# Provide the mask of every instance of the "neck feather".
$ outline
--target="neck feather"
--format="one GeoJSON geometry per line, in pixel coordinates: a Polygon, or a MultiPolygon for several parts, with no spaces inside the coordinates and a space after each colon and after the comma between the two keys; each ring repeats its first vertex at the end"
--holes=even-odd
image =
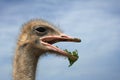
{"type": "Polygon", "coordinates": [[[38,60],[40,55],[38,55],[38,51],[40,54],[40,50],[39,52],[37,48],[37,50],[34,48],[28,45],[23,47],[18,47],[16,50],[14,61],[14,66],[13,64],[14,67],[13,72],[13,76],[14,80],[35,80],[36,69],[38,60]]]}

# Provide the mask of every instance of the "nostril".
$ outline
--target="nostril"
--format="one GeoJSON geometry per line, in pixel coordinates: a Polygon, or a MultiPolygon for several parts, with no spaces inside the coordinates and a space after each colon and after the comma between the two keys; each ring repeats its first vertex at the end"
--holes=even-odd
{"type": "Polygon", "coordinates": [[[64,38],[68,37],[63,35],[60,37],[66,37],[64,38]]]}
{"type": "Polygon", "coordinates": [[[61,34],[61,37],[64,38],[70,38],[72,37],[65,34],[61,34]]]}

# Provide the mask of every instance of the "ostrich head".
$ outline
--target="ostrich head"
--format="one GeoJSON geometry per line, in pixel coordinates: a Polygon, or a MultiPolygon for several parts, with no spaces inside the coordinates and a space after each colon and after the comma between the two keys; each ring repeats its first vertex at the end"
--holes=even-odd
{"type": "Polygon", "coordinates": [[[72,60],[76,60],[77,58],[66,52],[62,50],[57,47],[53,46],[54,43],[64,41],[76,42],[80,42],[80,39],[74,38],[71,37],[63,33],[58,29],[49,23],[45,21],[41,20],[34,20],[30,21],[23,26],[21,33],[18,40],[16,51],[15,55],[14,60],[13,76],[14,80],[35,80],[36,69],[39,58],[39,57],[47,52],[54,53],[70,58],[72,60]]]}
{"type": "Polygon", "coordinates": [[[57,42],[65,41],[66,42],[80,42],[81,40],[77,38],[73,38],[63,33],[62,32],[62,31],[56,28],[56,27],[49,23],[45,21],[41,20],[33,20],[31,21],[30,21],[23,26],[22,33],[20,36],[18,44],[19,44],[23,46],[28,45],[26,44],[31,43],[35,50],[38,49],[38,52],[40,49],[40,52],[39,52],[35,55],[42,55],[42,54],[47,52],[51,52],[61,55],[71,58],[71,59],[75,59],[75,57],[69,54],[55,46],[51,45],[57,42]],[[42,53],[40,53],[41,51],[42,53]]]}

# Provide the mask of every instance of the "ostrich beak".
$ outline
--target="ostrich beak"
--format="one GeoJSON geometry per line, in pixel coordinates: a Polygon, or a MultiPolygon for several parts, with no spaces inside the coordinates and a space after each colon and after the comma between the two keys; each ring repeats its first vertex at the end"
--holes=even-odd
{"type": "Polygon", "coordinates": [[[58,53],[59,54],[67,57],[72,59],[73,60],[78,59],[65,51],[60,49],[60,48],[57,47],[52,45],[53,44],[57,42],[81,42],[81,39],[76,38],[72,38],[72,37],[65,34],[60,35],[58,36],[59,35],[55,36],[48,36],[41,38],[41,43],[48,48],[49,51],[58,53]]]}

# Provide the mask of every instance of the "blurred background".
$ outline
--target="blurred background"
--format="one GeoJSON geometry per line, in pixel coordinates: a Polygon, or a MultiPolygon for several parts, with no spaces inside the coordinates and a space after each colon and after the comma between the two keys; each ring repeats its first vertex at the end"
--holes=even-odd
{"type": "Polygon", "coordinates": [[[82,43],[58,43],[54,45],[56,45],[63,49],[67,49],[71,51],[77,49],[79,53],[80,58],[79,59],[72,67],[68,67],[69,63],[67,59],[53,55],[48,55],[42,58],[39,63],[38,65],[37,74],[37,80],[120,80],[120,0],[33,0],[0,0],[0,80],[12,80],[12,73],[13,57],[15,50],[17,39],[19,35],[20,30],[23,24],[32,19],[43,19],[48,21],[61,28],[64,32],[65,33],[70,35],[71,36],[78,37],[82,39],[82,43]]]}

